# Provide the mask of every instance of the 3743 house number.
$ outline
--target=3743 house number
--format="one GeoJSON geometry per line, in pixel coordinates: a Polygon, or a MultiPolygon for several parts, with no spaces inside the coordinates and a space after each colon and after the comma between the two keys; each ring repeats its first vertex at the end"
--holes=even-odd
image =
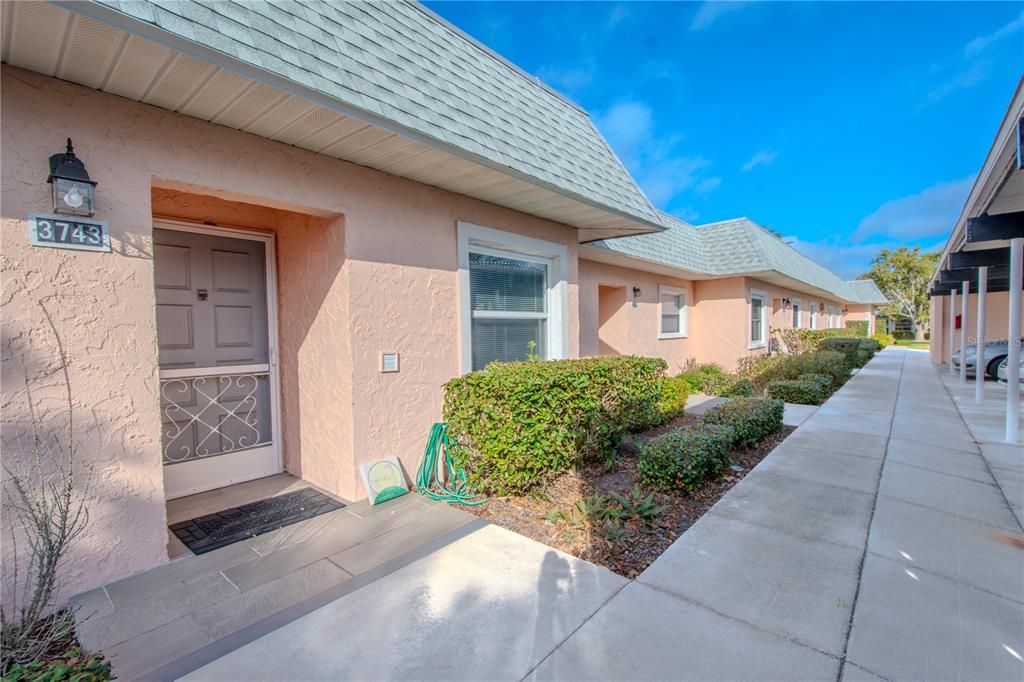
{"type": "Polygon", "coordinates": [[[111,250],[107,224],[105,221],[73,219],[63,216],[36,214],[28,214],[30,244],[37,246],[107,252],[111,250]]]}

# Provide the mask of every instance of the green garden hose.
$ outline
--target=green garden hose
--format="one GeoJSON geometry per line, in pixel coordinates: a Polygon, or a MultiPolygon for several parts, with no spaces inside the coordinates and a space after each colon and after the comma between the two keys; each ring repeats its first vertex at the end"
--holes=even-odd
{"type": "Polygon", "coordinates": [[[417,491],[433,500],[461,504],[467,506],[479,506],[487,500],[481,498],[469,488],[464,470],[455,466],[451,451],[459,445],[449,438],[447,424],[443,422],[432,424],[423,459],[419,467],[416,480],[417,491]],[[445,487],[436,476],[438,459],[443,449],[446,471],[449,487],[445,487]]]}

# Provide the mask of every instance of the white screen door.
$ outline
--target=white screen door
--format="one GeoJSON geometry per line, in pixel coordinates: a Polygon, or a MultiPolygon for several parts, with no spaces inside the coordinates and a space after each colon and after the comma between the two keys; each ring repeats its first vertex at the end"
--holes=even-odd
{"type": "Polygon", "coordinates": [[[278,473],[282,470],[278,446],[276,368],[273,361],[271,292],[272,242],[262,235],[246,238],[242,232],[199,228],[170,229],[171,224],[154,224],[154,258],[165,492],[169,499],[278,473]]]}

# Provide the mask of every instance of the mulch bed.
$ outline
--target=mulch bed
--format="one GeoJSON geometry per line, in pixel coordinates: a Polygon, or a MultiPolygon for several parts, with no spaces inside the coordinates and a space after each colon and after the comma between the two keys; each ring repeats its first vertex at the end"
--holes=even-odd
{"type": "Polygon", "coordinates": [[[638,481],[636,470],[638,445],[651,437],[698,421],[697,417],[683,416],[664,426],[627,439],[619,451],[620,458],[610,469],[602,464],[595,464],[560,475],[537,491],[528,495],[491,498],[484,506],[464,509],[493,523],[577,557],[604,566],[625,577],[632,578],[639,574],[781,442],[794,428],[787,427],[762,441],[756,448],[733,452],[734,467],[721,478],[707,481],[692,495],[655,493],[654,503],[665,508],[652,525],[647,526],[635,519],[625,523],[618,537],[609,540],[606,529],[589,522],[574,523],[562,518],[550,520],[558,511],[569,512],[594,493],[618,493],[628,495],[638,481]]]}

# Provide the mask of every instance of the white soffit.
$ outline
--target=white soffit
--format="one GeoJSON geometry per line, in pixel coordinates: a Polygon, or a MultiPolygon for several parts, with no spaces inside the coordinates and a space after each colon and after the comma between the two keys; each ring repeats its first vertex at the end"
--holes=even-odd
{"type": "Polygon", "coordinates": [[[2,2],[2,61],[8,64],[319,153],[579,228],[580,242],[658,231],[657,227],[545,187],[512,174],[468,160],[277,89],[266,84],[46,2],[2,2]]]}

